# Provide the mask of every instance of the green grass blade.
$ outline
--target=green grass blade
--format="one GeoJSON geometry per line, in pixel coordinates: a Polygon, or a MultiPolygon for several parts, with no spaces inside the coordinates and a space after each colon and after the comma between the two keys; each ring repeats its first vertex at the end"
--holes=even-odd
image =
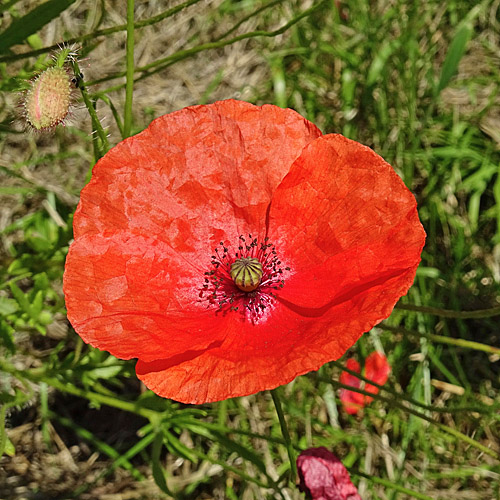
{"type": "Polygon", "coordinates": [[[413,498],[421,500],[433,500],[432,497],[410,489],[404,486],[389,480],[371,475],[369,475],[359,471],[351,472],[352,476],[360,476],[365,478],[375,483],[380,484],[386,487],[405,494],[413,498]]]}
{"type": "Polygon", "coordinates": [[[21,0],[11,0],[2,5],[0,5],[0,13],[2,13],[6,11],[14,5],[20,1],[21,0]]]}
{"type": "Polygon", "coordinates": [[[6,53],[11,46],[23,42],[26,38],[35,33],[75,2],[75,0],[49,0],[34,9],[22,17],[13,21],[7,29],[0,34],[0,53],[6,53]]]}
{"type": "Polygon", "coordinates": [[[125,137],[129,137],[131,133],[132,119],[133,86],[134,82],[134,33],[134,0],[127,0],[127,28],[126,51],[126,93],[124,113],[124,124],[123,133],[125,137]]]}
{"type": "Polygon", "coordinates": [[[463,25],[457,32],[448,50],[441,70],[441,74],[438,86],[438,93],[440,93],[448,84],[451,79],[456,73],[458,69],[458,66],[465,52],[467,44],[473,32],[473,28],[471,22],[463,25]]]}
{"type": "Polygon", "coordinates": [[[438,316],[446,318],[469,319],[477,319],[488,318],[500,315],[500,306],[496,306],[488,309],[480,309],[468,311],[459,311],[437,308],[438,307],[420,306],[413,304],[407,304],[399,303],[394,307],[397,309],[424,313],[438,316]]]}
{"type": "Polygon", "coordinates": [[[141,480],[144,478],[140,471],[133,466],[130,462],[124,459],[122,454],[114,448],[105,442],[99,439],[89,430],[78,425],[70,419],[65,417],[60,416],[50,410],[47,410],[47,416],[55,420],[65,427],[71,430],[80,438],[90,443],[98,450],[112,459],[117,462],[119,461],[121,467],[130,472],[133,477],[137,480],[141,480]]]}
{"type": "MultiPolygon", "coordinates": [[[[102,29],[76,37],[64,40],[63,41],[66,45],[77,44],[81,45],[88,41],[92,42],[99,37],[104,37],[127,29],[127,24],[113,26],[109,28],[102,29]]],[[[174,15],[183,9],[201,1],[202,0],[189,0],[167,10],[156,16],[135,23],[133,28],[137,29],[152,25],[174,15]]],[[[25,52],[18,54],[10,54],[0,57],[0,62],[8,62],[33,57],[37,57],[41,55],[57,49],[59,45],[56,44],[39,49],[25,52]]]]}
{"type": "Polygon", "coordinates": [[[368,71],[368,74],[366,82],[366,86],[372,86],[381,76],[385,71],[388,71],[387,64],[393,54],[399,49],[401,45],[399,40],[395,40],[388,43],[385,43],[378,51],[368,71]]]}
{"type": "Polygon", "coordinates": [[[473,22],[480,12],[482,8],[482,4],[480,4],[471,9],[461,24],[459,25],[455,35],[448,49],[442,68],[437,90],[438,94],[446,87],[451,79],[457,72],[460,61],[465,53],[467,45],[474,31],[474,27],[473,22]]]}
{"type": "Polygon", "coordinates": [[[3,404],[1,408],[0,406],[0,457],[1,457],[6,449],[7,441],[7,436],[5,428],[5,424],[6,408],[3,404]]]}
{"type": "Polygon", "coordinates": [[[152,459],[152,472],[154,480],[156,484],[163,492],[172,497],[174,496],[168,487],[165,476],[165,472],[160,462],[160,457],[161,451],[163,444],[163,438],[161,432],[158,432],[155,437],[153,442],[152,459]]]}

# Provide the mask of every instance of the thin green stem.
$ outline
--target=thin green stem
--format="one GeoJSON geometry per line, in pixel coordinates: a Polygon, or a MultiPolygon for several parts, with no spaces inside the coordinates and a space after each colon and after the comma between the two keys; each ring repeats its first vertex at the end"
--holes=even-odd
{"type": "MultiPolygon", "coordinates": [[[[29,272],[26,272],[10,279],[10,280],[3,282],[5,283],[0,284],[0,289],[7,288],[11,283],[15,283],[24,279],[32,276],[33,273],[29,272]]],[[[1,233],[0,234],[2,234],[3,230],[1,233]]]]}
{"type": "Polygon", "coordinates": [[[385,479],[363,473],[359,471],[355,471],[349,470],[350,475],[359,476],[363,477],[373,482],[395,490],[421,500],[433,500],[432,498],[426,495],[416,491],[407,488],[403,486],[390,481],[385,479]]]}
{"type": "Polygon", "coordinates": [[[28,370],[19,370],[0,358],[0,370],[13,375],[19,378],[22,377],[32,382],[44,382],[49,385],[62,392],[67,393],[93,401],[100,404],[103,404],[139,415],[151,421],[156,421],[160,416],[159,412],[145,408],[140,407],[134,403],[111,396],[101,394],[78,388],[67,381],[63,382],[47,373],[43,368],[39,368],[28,370]]]}
{"type": "MultiPolygon", "coordinates": [[[[136,81],[162,70],[178,61],[185,59],[198,53],[207,50],[221,48],[243,40],[258,37],[274,37],[283,33],[304,18],[310,15],[324,4],[326,0],[323,0],[302,12],[277,30],[271,31],[258,30],[242,34],[227,40],[222,40],[214,42],[210,42],[187,49],[182,50],[158,60],[144,66],[135,68],[135,72],[144,72],[144,74],[136,81]]],[[[90,82],[91,85],[105,82],[113,79],[123,77],[126,73],[122,71],[90,82]]],[[[124,85],[118,85],[106,90],[108,92],[122,88],[124,85]]]]}
{"type": "Polygon", "coordinates": [[[428,334],[428,338],[434,341],[442,343],[479,351],[482,351],[487,353],[500,355],[500,349],[493,346],[488,345],[473,341],[469,341],[464,339],[460,339],[433,334],[428,334]]]}
{"type": "Polygon", "coordinates": [[[129,137],[131,132],[132,116],[133,87],[134,81],[134,10],[134,0],[127,0],[127,31],[126,54],[126,90],[124,114],[124,128],[123,133],[124,137],[129,137]]]}
{"type": "Polygon", "coordinates": [[[414,330],[408,330],[404,328],[390,325],[384,323],[379,326],[386,330],[416,337],[425,337],[435,342],[442,343],[455,346],[484,352],[491,354],[500,355],[500,348],[477,342],[468,340],[427,333],[412,331],[414,330]]]}
{"type": "MultiPolygon", "coordinates": [[[[265,483],[241,470],[226,463],[225,461],[216,459],[216,458],[205,454],[194,447],[188,451],[194,455],[202,460],[218,465],[227,470],[239,476],[243,479],[264,488],[270,488],[271,486],[265,483]]],[[[168,437],[171,436],[168,431],[164,430],[164,434],[168,437]]]]}
{"type": "Polygon", "coordinates": [[[320,378],[325,382],[327,382],[333,385],[337,388],[341,388],[380,400],[388,404],[401,409],[434,425],[446,432],[463,441],[486,454],[500,461],[500,454],[494,450],[485,446],[472,438],[463,433],[432,418],[412,408],[402,404],[393,398],[387,398],[378,394],[376,394],[338,382],[334,380],[328,380],[324,378],[320,378]]]}
{"type": "Polygon", "coordinates": [[[235,31],[245,22],[259,14],[265,10],[270,8],[283,2],[283,0],[274,0],[267,4],[258,8],[251,13],[244,17],[228,30],[218,37],[215,41],[218,41],[223,39],[235,31]]]}
{"type": "Polygon", "coordinates": [[[117,126],[120,132],[122,139],[125,139],[124,132],[124,127],[118,112],[111,99],[107,95],[99,94],[97,98],[103,100],[109,107],[110,108],[114,118],[117,126]]]}
{"type": "MultiPolygon", "coordinates": [[[[353,376],[366,383],[376,387],[380,391],[386,392],[392,395],[395,399],[404,401],[408,404],[422,408],[422,409],[438,413],[449,413],[476,412],[484,414],[491,415],[496,411],[496,407],[494,406],[489,410],[484,407],[471,407],[449,408],[437,407],[423,403],[417,400],[410,398],[399,392],[398,392],[391,388],[381,385],[357,372],[348,368],[338,361],[333,360],[330,363],[353,376]]],[[[328,380],[324,378],[320,379],[324,381],[328,380]]]]}
{"type": "Polygon", "coordinates": [[[449,318],[466,319],[472,319],[487,318],[500,315],[500,306],[486,309],[482,309],[471,311],[457,311],[425,306],[420,306],[413,304],[400,304],[395,305],[396,309],[418,312],[449,318]]]}
{"type": "Polygon", "coordinates": [[[70,394],[113,407],[139,415],[150,420],[158,418],[158,413],[148,409],[140,407],[134,403],[110,396],[104,395],[79,388],[68,383],[63,383],[54,378],[44,378],[45,382],[61,392],[65,392],[70,394]]]}
{"type": "MultiPolygon", "coordinates": [[[[109,145],[106,132],[104,130],[99,119],[95,108],[90,98],[85,86],[82,82],[79,86],[83,100],[91,118],[93,131],[97,134],[101,144],[98,148],[98,154],[95,155],[101,157],[109,150],[109,145]]],[[[71,65],[76,78],[78,79],[80,75],[80,69],[77,60],[71,60],[71,65]]]]}
{"type": "Polygon", "coordinates": [[[89,442],[100,451],[115,461],[111,468],[111,470],[117,467],[117,464],[129,471],[136,480],[144,480],[144,476],[121,454],[114,448],[105,442],[95,437],[91,431],[78,425],[71,419],[63,417],[52,411],[47,410],[47,416],[55,420],[72,431],[81,438],[89,442]]]}
{"type": "MultiPolygon", "coordinates": [[[[50,46],[20,54],[11,54],[0,57],[0,62],[7,62],[32,57],[36,57],[40,55],[60,48],[61,44],[69,45],[83,43],[89,41],[94,41],[97,37],[110,35],[119,32],[127,30],[127,24],[123,24],[104,29],[98,30],[88,34],[66,40],[50,46]]],[[[138,29],[155,24],[167,18],[172,16],[185,8],[197,3],[202,0],[188,0],[153,17],[138,22],[134,24],[134,28],[138,29]]]]}
{"type": "Polygon", "coordinates": [[[290,479],[292,483],[295,483],[297,476],[297,471],[295,454],[288,430],[285,418],[278,393],[278,389],[273,389],[275,390],[270,391],[276,410],[285,444],[290,462],[291,475],[290,479]]]}
{"type": "Polygon", "coordinates": [[[151,432],[137,443],[131,447],[128,451],[121,455],[106,469],[105,469],[96,476],[94,476],[91,482],[86,482],[76,489],[73,493],[73,498],[79,498],[80,495],[86,491],[93,488],[101,479],[109,475],[117,468],[122,466],[122,464],[126,463],[145,448],[150,445],[154,438],[154,434],[151,432]]]}

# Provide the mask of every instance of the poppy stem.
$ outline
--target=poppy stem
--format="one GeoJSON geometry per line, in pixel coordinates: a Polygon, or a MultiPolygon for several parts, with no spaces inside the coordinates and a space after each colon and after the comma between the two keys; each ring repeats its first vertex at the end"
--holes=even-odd
{"type": "Polygon", "coordinates": [[[466,311],[458,311],[426,306],[421,306],[413,304],[397,304],[395,308],[409,311],[418,312],[444,317],[462,319],[474,319],[487,318],[500,315],[500,306],[496,306],[491,308],[466,311]]]}
{"type": "Polygon", "coordinates": [[[127,0],[127,30],[126,53],[126,92],[124,114],[124,121],[123,134],[125,138],[130,136],[132,120],[132,104],[133,96],[134,74],[134,0],[127,0]]]}
{"type": "Polygon", "coordinates": [[[462,348],[475,350],[497,355],[500,355],[500,348],[493,346],[463,339],[443,336],[429,333],[410,330],[400,327],[389,325],[382,322],[381,327],[386,330],[405,335],[416,337],[425,337],[434,342],[457,346],[462,348]]]}
{"type": "MultiPolygon", "coordinates": [[[[95,102],[93,103],[87,91],[85,84],[80,84],[79,88],[81,92],[83,100],[91,118],[92,126],[93,131],[98,135],[94,140],[94,142],[96,161],[106,153],[109,149],[109,144],[107,139],[107,135],[102,126],[94,106],[95,102]],[[100,145],[96,145],[98,140],[100,141],[100,145]]],[[[75,76],[78,77],[81,73],[77,60],[74,60],[70,63],[75,76]]]]}
{"type": "Polygon", "coordinates": [[[291,474],[290,479],[292,483],[296,482],[297,475],[297,471],[296,460],[295,454],[286,422],[282,408],[280,399],[278,393],[278,388],[270,391],[276,410],[278,417],[282,433],[285,443],[290,462],[290,468],[291,474]]]}

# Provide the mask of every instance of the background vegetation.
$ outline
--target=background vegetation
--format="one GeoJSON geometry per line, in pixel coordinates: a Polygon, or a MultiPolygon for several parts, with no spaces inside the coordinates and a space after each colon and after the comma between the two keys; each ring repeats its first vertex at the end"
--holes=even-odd
{"type": "Polygon", "coordinates": [[[48,135],[25,132],[16,104],[28,81],[49,64],[51,54],[63,40],[78,45],[87,101],[94,105],[113,146],[125,135],[143,130],[153,118],[184,106],[227,98],[292,107],[327,132],[339,132],[372,147],[393,165],[416,196],[428,238],[415,284],[388,320],[363,337],[345,357],[280,389],[295,449],[324,445],[336,453],[348,468],[363,499],[500,499],[500,360],[498,316],[500,312],[500,86],[499,1],[427,0],[418,1],[192,0],[182,3],[154,0],[135,2],[135,60],[126,59],[126,1],[52,0],[44,1],[1,0],[0,55],[0,404],[0,499],[152,499],[173,496],[180,498],[303,498],[289,479],[289,461],[271,397],[267,392],[194,408],[157,397],[137,382],[133,361],[123,361],[83,344],[66,320],[62,284],[64,260],[72,235],[71,223],[78,196],[105,144],[83,103],[73,111],[70,123],[48,135]],[[348,416],[338,404],[339,375],[348,355],[361,360],[376,348],[385,352],[392,366],[391,377],[373,403],[356,417],[348,416]],[[133,93],[125,90],[126,69],[135,77],[133,93]]]}

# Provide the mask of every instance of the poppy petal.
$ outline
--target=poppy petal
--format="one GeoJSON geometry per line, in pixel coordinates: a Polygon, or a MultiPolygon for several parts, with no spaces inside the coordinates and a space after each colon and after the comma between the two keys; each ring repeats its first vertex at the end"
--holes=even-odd
{"type": "MultiPolygon", "coordinates": [[[[384,354],[374,351],[365,359],[364,377],[380,385],[386,384],[391,368],[384,354]]],[[[373,400],[372,397],[358,393],[342,388],[340,391],[340,399],[346,412],[353,415],[358,413],[358,411],[373,400]]],[[[340,376],[340,383],[357,388],[361,388],[365,391],[374,394],[379,393],[379,388],[368,383],[363,382],[358,378],[343,370],[340,376]]],[[[346,367],[351,370],[360,373],[360,366],[358,362],[352,358],[347,360],[346,367]]]]}
{"type": "Polygon", "coordinates": [[[121,358],[139,357],[147,361],[166,358],[185,350],[199,350],[219,342],[225,334],[224,320],[199,305],[198,297],[213,249],[222,241],[237,241],[240,234],[265,232],[266,211],[273,192],[305,145],[320,135],[320,130],[293,111],[270,106],[257,107],[244,102],[229,100],[206,106],[195,106],[158,118],[143,132],[120,143],[103,157],[94,168],[92,179],[84,189],[74,219],[75,240],[69,251],[64,279],[64,288],[69,319],[84,340],[121,358]]]}
{"type": "Polygon", "coordinates": [[[283,261],[291,262],[293,275],[287,280],[279,296],[282,302],[303,310],[333,312],[337,304],[347,301],[356,304],[357,315],[374,324],[389,315],[396,301],[407,292],[413,281],[425,238],[425,233],[418,218],[415,199],[391,166],[369,148],[338,135],[326,135],[312,142],[305,149],[276,190],[272,201],[269,218],[270,236],[275,245],[284,247],[283,261]],[[292,246],[285,243],[291,236],[295,242],[292,246]]]}
{"type": "Polygon", "coordinates": [[[354,341],[350,335],[336,335],[337,328],[319,318],[306,318],[278,303],[269,312],[270,316],[269,320],[256,323],[250,327],[239,314],[227,314],[224,326],[224,343],[202,351],[189,351],[185,357],[183,354],[147,363],[140,359],[136,366],[137,375],[148,387],[161,396],[188,403],[201,403],[250,394],[263,390],[270,389],[289,382],[299,375],[315,370],[334,357],[339,358],[354,341]]]}
{"type": "MultiPolygon", "coordinates": [[[[204,351],[189,350],[186,357],[182,353],[150,362],[144,358],[139,360],[136,366],[136,373],[145,385],[161,396],[186,403],[196,404],[245,395],[286,384],[299,375],[319,369],[326,362],[341,357],[346,350],[355,343],[362,332],[369,330],[373,325],[360,323],[348,302],[336,305],[337,321],[333,322],[330,316],[313,315],[306,316],[279,302],[267,309],[268,319],[249,325],[243,315],[234,313],[223,316],[225,322],[217,325],[224,330],[224,342],[204,351]]],[[[354,400],[363,399],[362,395],[356,394],[354,400]]]]}
{"type": "Polygon", "coordinates": [[[206,254],[226,235],[233,239],[250,230],[257,234],[264,232],[265,215],[272,194],[306,144],[322,134],[317,128],[295,112],[268,105],[257,107],[244,102],[229,100],[206,106],[194,106],[157,118],[144,132],[123,141],[109,151],[94,167],[92,179],[83,190],[74,221],[75,238],[87,233],[108,234],[122,230],[155,237],[170,244],[197,262],[201,251],[206,254]]]}
{"type": "MultiPolygon", "coordinates": [[[[340,356],[365,332],[390,313],[397,299],[406,292],[413,280],[424,238],[414,199],[390,166],[369,149],[339,136],[322,136],[317,128],[295,112],[271,106],[258,107],[237,101],[222,101],[211,105],[191,107],[157,119],[145,131],[118,144],[96,164],[91,182],[84,188],[74,219],[75,240],[68,253],[64,284],[69,319],[84,340],[121,358],[138,357],[137,375],[158,394],[187,403],[204,403],[273,388],[340,356]],[[238,249],[238,236],[249,234],[272,238],[286,273],[284,287],[271,294],[263,289],[254,293],[268,300],[256,317],[234,307],[220,308],[203,295],[211,285],[207,273],[218,261],[212,254],[216,248],[238,249]]],[[[253,295],[239,294],[245,307],[253,295]]]]}
{"type": "MultiPolygon", "coordinates": [[[[360,387],[360,379],[357,377],[346,371],[342,371],[339,381],[344,385],[348,385],[352,387],[360,387]]],[[[346,368],[356,373],[360,373],[360,365],[355,359],[351,358],[346,361],[346,368]]]]}
{"type": "Polygon", "coordinates": [[[365,369],[364,376],[370,380],[371,380],[379,385],[383,385],[387,382],[391,369],[391,367],[385,355],[377,351],[374,351],[366,358],[365,363],[365,369]]]}
{"type": "MultiPolygon", "coordinates": [[[[365,365],[364,376],[370,380],[371,380],[379,385],[383,385],[387,382],[391,368],[384,354],[374,351],[365,359],[365,365]]],[[[378,387],[367,383],[365,386],[365,390],[373,394],[377,394],[379,391],[378,387]]],[[[367,404],[374,399],[365,395],[365,404],[367,404]]]]}
{"type": "MultiPolygon", "coordinates": [[[[339,397],[346,412],[352,415],[357,414],[360,409],[364,406],[364,395],[341,387],[339,397]]],[[[357,377],[345,371],[343,371],[340,376],[339,383],[356,388],[361,388],[361,380],[357,377]]],[[[360,373],[360,364],[355,360],[351,358],[346,361],[346,368],[358,373],[360,373]]]]}
{"type": "Polygon", "coordinates": [[[84,340],[96,347],[110,351],[116,356],[125,359],[141,356],[145,359],[156,359],[159,353],[177,352],[188,349],[201,349],[223,338],[224,332],[205,308],[186,309],[179,315],[181,284],[190,291],[194,280],[202,281],[199,271],[179,259],[169,246],[156,239],[120,232],[110,238],[103,235],[83,235],[72,246],[67,259],[67,269],[72,269],[65,276],[66,304],[73,326],[84,340]],[[175,295],[168,285],[172,280],[178,283],[175,295]],[[202,315],[210,316],[204,324],[199,320],[202,315]],[[175,328],[176,335],[168,335],[175,328]]]}

